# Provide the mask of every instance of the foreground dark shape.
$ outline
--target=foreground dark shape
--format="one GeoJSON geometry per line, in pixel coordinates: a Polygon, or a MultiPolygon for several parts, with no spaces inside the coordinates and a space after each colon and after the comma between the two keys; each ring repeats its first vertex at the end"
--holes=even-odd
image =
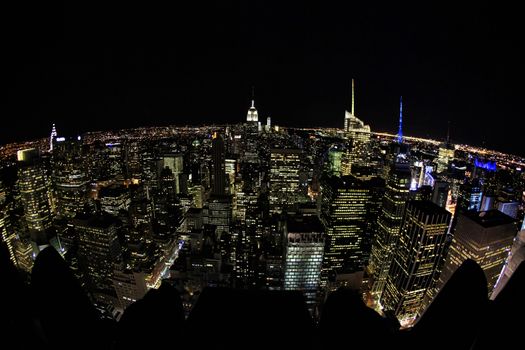
{"type": "Polygon", "coordinates": [[[96,311],[65,262],[54,249],[49,248],[40,253],[33,268],[31,288],[25,286],[1,246],[0,277],[3,282],[2,315],[2,348],[105,349],[157,348],[203,348],[226,349],[267,348],[323,348],[341,344],[345,348],[378,348],[382,347],[476,349],[500,348],[513,343],[518,324],[513,317],[523,314],[519,299],[524,292],[525,264],[521,264],[505,288],[495,301],[488,301],[485,277],[480,267],[473,261],[466,261],[455,273],[416,325],[410,331],[400,331],[396,321],[385,318],[366,307],[357,291],[341,289],[331,294],[324,304],[319,324],[315,325],[308,312],[302,295],[297,292],[280,292],[237,290],[224,288],[209,288],[204,290],[186,321],[180,297],[176,289],[165,283],[157,290],[150,290],[145,297],[129,307],[118,323],[99,319],[96,311]]]}

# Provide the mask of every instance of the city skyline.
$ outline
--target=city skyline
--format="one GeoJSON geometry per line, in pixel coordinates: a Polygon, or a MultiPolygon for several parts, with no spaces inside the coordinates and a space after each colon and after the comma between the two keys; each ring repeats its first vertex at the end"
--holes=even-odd
{"type": "Polygon", "coordinates": [[[3,341],[18,348],[95,349],[167,348],[260,349],[287,348],[316,349],[346,347],[364,349],[482,349],[509,348],[522,324],[513,321],[525,291],[525,156],[521,84],[521,12],[489,2],[329,2],[318,0],[222,0],[157,3],[95,1],[7,4],[6,65],[8,91],[0,133],[0,281],[7,296],[1,298],[3,341]]]}
{"type": "Polygon", "coordinates": [[[104,14],[97,11],[97,4],[85,10],[73,5],[58,4],[48,8],[33,7],[24,18],[13,17],[26,25],[10,42],[12,65],[8,103],[5,107],[10,117],[0,132],[0,144],[37,138],[54,123],[59,124],[63,134],[144,126],[217,123],[221,124],[241,121],[251,98],[251,87],[256,86],[255,97],[261,119],[270,116],[278,125],[300,127],[341,127],[341,115],[349,108],[351,79],[356,81],[356,115],[378,131],[395,133],[397,127],[398,99],[402,94],[404,101],[405,134],[444,140],[447,133],[446,121],[450,121],[452,141],[524,156],[522,147],[515,141],[521,134],[517,122],[522,115],[518,100],[519,73],[523,71],[516,58],[514,43],[518,32],[504,10],[494,10],[485,2],[473,8],[465,4],[456,5],[454,14],[430,5],[336,5],[332,8],[323,8],[313,3],[272,5],[220,2],[198,9],[191,4],[181,5],[173,18],[147,5],[142,13],[132,6],[121,8],[116,5],[106,5],[104,14]],[[143,25],[134,28],[127,18],[141,17],[143,25]],[[44,25],[42,13],[48,14],[54,25],[44,25]],[[89,24],[98,18],[100,25],[94,28],[89,24]]]}

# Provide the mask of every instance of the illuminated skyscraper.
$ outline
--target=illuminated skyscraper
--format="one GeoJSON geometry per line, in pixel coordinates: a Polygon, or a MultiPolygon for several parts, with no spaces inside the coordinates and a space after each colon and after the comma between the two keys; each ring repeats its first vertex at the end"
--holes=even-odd
{"type": "Polygon", "coordinates": [[[225,149],[224,142],[220,134],[215,133],[213,137],[212,144],[212,159],[213,163],[212,166],[213,170],[212,189],[212,194],[221,196],[225,194],[226,181],[225,166],[225,149]]]}
{"type": "Polygon", "coordinates": [[[52,126],[52,129],[50,137],[50,146],[49,150],[50,152],[53,151],[53,147],[54,141],[57,136],[57,133],[56,128],[54,123],[52,126]]]}
{"type": "Polygon", "coordinates": [[[385,194],[383,198],[381,213],[378,218],[378,229],[373,241],[369,268],[374,280],[372,287],[372,292],[376,298],[380,297],[385,285],[386,280],[397,244],[404,211],[406,202],[409,196],[409,186],[411,177],[411,173],[408,164],[397,163],[392,168],[386,184],[385,194]]]}
{"type": "Polygon", "coordinates": [[[108,304],[113,304],[116,300],[116,296],[112,280],[115,264],[121,260],[121,249],[117,235],[117,223],[113,217],[102,215],[93,215],[89,216],[79,216],[73,219],[73,226],[78,238],[78,252],[79,266],[84,275],[87,288],[96,300],[108,304]]]}
{"type": "Polygon", "coordinates": [[[439,269],[444,258],[445,240],[452,215],[444,209],[429,201],[409,201],[406,206],[403,221],[399,235],[399,241],[394,252],[385,287],[380,300],[385,310],[394,312],[402,325],[410,324],[414,319],[422,313],[423,301],[424,297],[436,284],[440,273],[439,269]]]}
{"type": "Polygon", "coordinates": [[[120,211],[127,211],[129,208],[131,203],[130,190],[123,186],[119,186],[116,185],[108,187],[102,188],[99,192],[98,197],[100,201],[102,211],[117,216],[120,211]]]}
{"type": "Polygon", "coordinates": [[[364,182],[350,175],[341,177],[330,176],[322,182],[322,202],[321,217],[326,231],[327,239],[323,265],[323,281],[334,279],[337,274],[345,274],[363,271],[364,265],[364,246],[366,233],[368,208],[370,197],[370,191],[364,182]]]}
{"type": "Polygon", "coordinates": [[[507,260],[501,273],[496,284],[493,292],[490,299],[494,299],[505,286],[508,281],[513,274],[521,263],[525,260],[525,229],[522,229],[515,237],[509,254],[507,260]]]}
{"type": "Polygon", "coordinates": [[[323,259],[324,241],[323,227],[316,217],[305,217],[301,218],[293,218],[288,220],[285,228],[286,244],[284,282],[284,290],[299,290],[303,292],[305,296],[307,305],[311,311],[314,308],[320,283],[320,276],[323,259]]]}
{"type": "Polygon", "coordinates": [[[258,123],[258,114],[257,110],[254,105],[254,99],[252,99],[251,104],[251,106],[248,111],[247,116],[247,122],[253,122],[258,123]]]}
{"type": "Polygon", "coordinates": [[[437,164],[437,173],[442,173],[446,171],[447,171],[449,163],[454,157],[455,155],[455,150],[453,145],[447,142],[440,146],[438,153],[438,157],[436,162],[437,164]]]}
{"type": "Polygon", "coordinates": [[[51,198],[49,191],[49,182],[40,158],[38,151],[34,149],[26,149],[17,152],[19,168],[18,173],[18,185],[24,210],[24,216],[31,239],[34,253],[37,254],[43,248],[49,244],[53,235],[51,231],[52,223],[51,198]]]}
{"type": "Polygon", "coordinates": [[[294,204],[299,187],[299,175],[301,150],[297,149],[272,149],[270,156],[270,191],[269,195],[270,211],[274,213],[278,213],[282,212],[284,206],[294,204]]]}
{"type": "Polygon", "coordinates": [[[181,176],[184,170],[183,154],[165,154],[160,161],[163,170],[166,166],[170,169],[173,174],[175,183],[175,192],[178,194],[182,192],[181,176]]]}
{"type": "Polygon", "coordinates": [[[89,182],[86,170],[86,165],[84,162],[85,156],[80,138],[65,138],[56,139],[52,155],[52,180],[57,202],[57,211],[60,216],[72,217],[78,212],[83,212],[88,201],[88,186],[89,182]]]}
{"type": "Polygon", "coordinates": [[[477,262],[484,271],[487,278],[489,294],[491,292],[498,278],[509,253],[514,238],[516,234],[516,228],[514,219],[504,214],[497,210],[491,210],[484,212],[472,212],[461,214],[458,218],[454,235],[440,279],[440,285],[445,284],[459,266],[467,259],[471,259],[477,262]]]}
{"type": "Polygon", "coordinates": [[[1,180],[0,181],[0,241],[6,244],[10,259],[15,266],[17,266],[17,262],[15,254],[15,242],[16,236],[14,231],[11,225],[9,211],[9,207],[5,200],[5,194],[1,180]]]}
{"type": "Polygon", "coordinates": [[[458,204],[457,206],[458,212],[475,211],[479,211],[481,207],[482,189],[480,184],[478,180],[475,178],[472,182],[464,184],[460,186],[460,192],[458,198],[458,204]]]}
{"type": "Polygon", "coordinates": [[[371,130],[369,125],[365,125],[363,121],[356,117],[355,112],[355,88],[354,79],[352,79],[352,92],[351,111],[345,111],[344,126],[344,130],[348,137],[354,140],[359,142],[366,143],[370,140],[370,132],[371,130]]]}

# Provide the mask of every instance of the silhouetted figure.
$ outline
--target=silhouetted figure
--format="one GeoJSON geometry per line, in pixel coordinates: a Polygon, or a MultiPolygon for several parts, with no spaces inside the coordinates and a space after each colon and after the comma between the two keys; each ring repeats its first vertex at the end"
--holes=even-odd
{"type": "Polygon", "coordinates": [[[39,253],[35,261],[31,278],[31,297],[37,317],[39,318],[50,347],[54,349],[70,349],[74,348],[89,349],[95,348],[100,349],[109,348],[111,331],[99,318],[97,311],[64,260],[54,248],[48,247],[39,253]]]}
{"type": "Polygon", "coordinates": [[[351,289],[341,288],[329,295],[323,307],[319,324],[320,344],[329,348],[336,347],[340,344],[344,344],[349,349],[353,348],[360,349],[366,348],[370,349],[381,348],[391,343],[394,332],[398,329],[388,320],[382,317],[376,312],[365,305],[359,292],[351,289]]]}
{"type": "Polygon", "coordinates": [[[472,260],[466,260],[455,272],[411,330],[406,333],[403,341],[408,348],[453,349],[469,349],[477,336],[487,310],[488,302],[487,280],[483,271],[479,265],[472,260]]]}
{"type": "Polygon", "coordinates": [[[167,283],[162,283],[159,289],[152,289],[141,299],[129,306],[125,311],[118,324],[115,346],[115,349],[133,349],[138,348],[142,349],[169,348],[180,348],[181,340],[185,335],[184,322],[184,312],[180,296],[177,290],[167,283]]]}

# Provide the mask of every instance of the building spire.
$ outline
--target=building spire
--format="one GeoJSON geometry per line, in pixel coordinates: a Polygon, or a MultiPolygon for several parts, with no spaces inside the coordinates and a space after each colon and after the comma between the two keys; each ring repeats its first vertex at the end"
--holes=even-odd
{"type": "Polygon", "coordinates": [[[446,144],[448,145],[450,142],[450,121],[447,121],[447,129],[446,144]]]}
{"type": "Polygon", "coordinates": [[[53,149],[53,142],[55,137],[57,137],[57,133],[56,128],[54,122],[52,125],[52,129],[50,137],[50,146],[49,151],[52,151],[53,149]]]}
{"type": "Polygon", "coordinates": [[[352,77],[352,91],[351,108],[351,112],[352,116],[355,116],[355,87],[354,80],[352,77]]]}
{"type": "Polygon", "coordinates": [[[403,108],[402,95],[400,98],[400,102],[399,119],[399,127],[397,137],[397,141],[398,143],[402,143],[403,138],[402,127],[403,108]]]}
{"type": "Polygon", "coordinates": [[[255,92],[255,88],[256,87],[252,86],[252,99],[251,103],[252,101],[251,107],[254,108],[254,100],[255,92]]]}

